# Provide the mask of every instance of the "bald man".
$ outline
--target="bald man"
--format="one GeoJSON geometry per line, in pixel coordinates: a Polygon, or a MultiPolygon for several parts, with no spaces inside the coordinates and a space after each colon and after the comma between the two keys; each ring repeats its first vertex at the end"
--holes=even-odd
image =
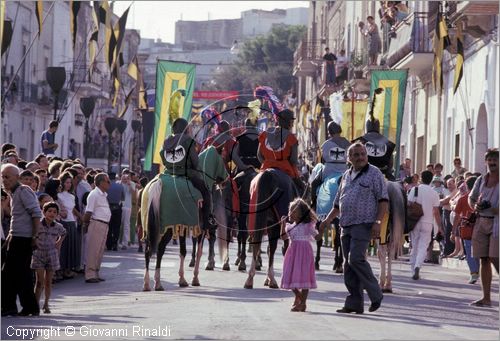
{"type": "Polygon", "coordinates": [[[1,303],[2,316],[14,315],[27,316],[31,315],[35,316],[39,315],[39,306],[34,294],[30,265],[33,249],[37,247],[38,230],[42,214],[35,194],[30,187],[20,184],[19,179],[20,170],[17,166],[10,164],[4,164],[1,168],[2,178],[4,189],[11,195],[11,210],[12,214],[9,233],[7,237],[7,251],[4,264],[1,272],[2,276],[1,303]],[[16,300],[18,295],[23,309],[18,314],[16,300]]]}

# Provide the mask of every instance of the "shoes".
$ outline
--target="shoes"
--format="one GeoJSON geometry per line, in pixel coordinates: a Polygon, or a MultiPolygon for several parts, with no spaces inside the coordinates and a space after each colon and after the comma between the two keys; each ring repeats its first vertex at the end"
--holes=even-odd
{"type": "Polygon", "coordinates": [[[470,304],[471,306],[482,307],[491,307],[491,302],[485,302],[482,300],[478,300],[476,301],[475,301],[470,304]]]}
{"type": "Polygon", "coordinates": [[[100,282],[107,281],[103,278],[99,277],[96,279],[100,282]]]}
{"type": "Polygon", "coordinates": [[[85,282],[88,283],[98,283],[101,281],[97,278],[89,278],[91,279],[86,279],[85,282]]]}
{"type": "Polygon", "coordinates": [[[51,312],[48,306],[44,306],[43,308],[43,312],[46,314],[52,313],[51,312]]]}
{"type": "Polygon", "coordinates": [[[38,316],[40,315],[40,311],[38,310],[39,311],[35,311],[29,312],[31,311],[26,311],[23,309],[24,310],[20,310],[22,311],[18,313],[18,316],[38,316]]]}
{"type": "Polygon", "coordinates": [[[470,279],[469,279],[468,283],[471,284],[475,284],[479,278],[479,274],[477,273],[471,273],[470,279]]]}
{"type": "Polygon", "coordinates": [[[127,246],[123,245],[121,248],[121,250],[127,250],[127,246]]]}
{"type": "Polygon", "coordinates": [[[138,248],[137,252],[142,253],[143,251],[143,247],[141,244],[138,248]]]}
{"type": "Polygon", "coordinates": [[[359,314],[363,314],[363,310],[358,310],[352,309],[345,307],[342,308],[335,311],[338,313],[342,313],[347,314],[352,313],[359,314]]]}
{"type": "Polygon", "coordinates": [[[2,311],[1,314],[2,317],[9,316],[17,316],[18,314],[17,310],[11,310],[7,311],[2,311]]]}
{"type": "Polygon", "coordinates": [[[370,312],[374,312],[380,308],[382,300],[383,300],[383,295],[380,299],[380,300],[373,302],[372,303],[369,308],[368,311],[370,312]]]}
{"type": "Polygon", "coordinates": [[[419,269],[420,271],[419,267],[416,267],[414,271],[414,273],[412,277],[414,280],[418,280],[420,278],[419,275],[419,269]]]}

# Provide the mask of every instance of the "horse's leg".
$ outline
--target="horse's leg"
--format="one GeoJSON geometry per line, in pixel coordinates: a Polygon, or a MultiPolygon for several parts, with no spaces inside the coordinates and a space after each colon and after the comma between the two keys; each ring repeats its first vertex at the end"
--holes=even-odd
{"type": "Polygon", "coordinates": [[[245,264],[246,256],[246,241],[248,237],[248,233],[246,223],[246,215],[239,221],[243,221],[245,222],[239,225],[238,238],[238,240],[239,246],[241,242],[241,250],[239,247],[239,263],[238,270],[241,271],[245,271],[246,269],[246,262],[245,264]]]}
{"type": "Polygon", "coordinates": [[[185,280],[184,273],[184,263],[185,257],[187,253],[186,246],[186,237],[189,233],[189,231],[185,231],[185,234],[179,237],[180,249],[180,254],[179,275],[179,281],[178,283],[180,287],[187,287],[188,285],[187,281],[185,280]]]}
{"type": "Polygon", "coordinates": [[[248,277],[245,283],[244,288],[248,289],[252,289],[253,287],[253,279],[255,275],[256,269],[256,264],[257,260],[260,255],[260,251],[262,235],[262,231],[259,230],[254,232],[251,243],[249,243],[252,248],[252,261],[249,272],[248,273],[248,277]]]}
{"type": "Polygon", "coordinates": [[[199,275],[199,268],[201,260],[203,248],[203,244],[206,231],[203,231],[201,235],[197,237],[197,251],[195,265],[193,272],[192,286],[200,286],[200,282],[198,277],[199,275]]]}
{"type": "Polygon", "coordinates": [[[389,245],[387,265],[387,272],[384,290],[383,291],[388,293],[392,293],[393,292],[392,287],[392,262],[394,258],[395,260],[396,251],[398,246],[391,240],[391,242],[389,245]]]}
{"type": "Polygon", "coordinates": [[[145,241],[145,253],[144,251],[145,257],[145,270],[143,287],[143,291],[149,291],[151,290],[150,285],[149,266],[150,261],[151,257],[151,249],[149,241],[145,241]]]}
{"type": "Polygon", "coordinates": [[[194,267],[195,264],[196,254],[197,239],[193,237],[192,240],[192,248],[191,259],[189,265],[189,267],[194,267]]]}
{"type": "Polygon", "coordinates": [[[208,232],[210,237],[209,242],[209,246],[208,263],[205,269],[206,270],[214,270],[215,264],[215,249],[216,233],[215,229],[210,228],[208,232]]]}
{"type": "Polygon", "coordinates": [[[269,247],[270,245],[269,254],[269,266],[267,274],[269,281],[269,288],[275,289],[279,288],[274,275],[274,257],[277,247],[280,236],[280,227],[278,222],[277,225],[272,227],[268,233],[269,235],[269,247]]]}
{"type": "Polygon", "coordinates": [[[229,256],[229,244],[232,239],[233,222],[232,218],[230,214],[226,215],[227,222],[226,233],[226,238],[224,242],[226,243],[226,248],[224,257],[222,270],[226,271],[230,271],[229,256]]]}
{"type": "Polygon", "coordinates": [[[386,276],[386,271],[387,245],[381,245],[377,239],[377,244],[379,244],[377,248],[377,255],[379,259],[380,265],[380,273],[379,282],[380,288],[381,288],[383,292],[385,288],[386,276]]]}
{"type": "Polygon", "coordinates": [[[319,262],[321,257],[320,256],[321,252],[321,248],[323,244],[323,238],[320,238],[322,239],[316,241],[317,251],[316,250],[315,264],[315,268],[316,270],[320,270],[319,262]]]}
{"type": "Polygon", "coordinates": [[[170,229],[162,236],[158,246],[156,263],[155,274],[155,291],[163,291],[164,289],[161,284],[160,278],[161,262],[163,256],[166,248],[167,243],[168,244],[172,237],[172,233],[173,233],[171,229],[170,229]]]}

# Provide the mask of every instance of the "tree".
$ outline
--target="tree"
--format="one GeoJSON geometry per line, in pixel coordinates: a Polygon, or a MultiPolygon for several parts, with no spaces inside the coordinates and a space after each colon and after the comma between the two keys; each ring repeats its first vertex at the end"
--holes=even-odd
{"type": "Polygon", "coordinates": [[[293,65],[293,54],[303,36],[306,32],[306,26],[298,26],[276,25],[272,29],[266,36],[260,36],[246,42],[241,49],[235,64],[225,67],[219,74],[214,77],[215,83],[212,88],[215,90],[236,90],[243,94],[251,94],[257,85],[266,85],[272,87],[278,97],[283,96],[288,90],[292,88],[295,80],[292,75],[293,65]]]}

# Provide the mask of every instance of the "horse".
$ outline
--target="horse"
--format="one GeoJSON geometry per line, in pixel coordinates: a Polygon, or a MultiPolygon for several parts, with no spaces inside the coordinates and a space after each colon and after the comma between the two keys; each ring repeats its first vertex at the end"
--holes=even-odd
{"type": "MultiPolygon", "coordinates": [[[[156,292],[164,290],[160,280],[161,261],[167,245],[173,239],[179,238],[180,244],[179,287],[189,286],[184,277],[184,261],[186,254],[186,236],[193,235],[197,251],[191,286],[199,286],[200,282],[198,277],[204,237],[208,231],[201,231],[199,220],[201,213],[201,193],[195,189],[186,176],[177,176],[164,173],[158,175],[145,186],[140,206],[144,208],[141,212],[142,223],[145,228],[144,234],[145,248],[145,270],[143,291],[150,291],[149,263],[152,256],[156,252],[155,284],[154,288],[156,292]],[[199,213],[193,215],[193,211],[199,213]]],[[[221,175],[218,164],[222,164],[222,159],[214,147],[208,147],[200,156],[200,160],[209,159],[216,162],[199,162],[199,168],[206,184],[210,184],[221,175]]]]}
{"type": "MultiPolygon", "coordinates": [[[[342,173],[338,172],[334,172],[327,176],[322,182],[322,183],[317,190],[316,209],[316,213],[320,221],[324,220],[332,208],[333,204],[339,185],[342,173]]],[[[342,265],[343,261],[342,250],[340,243],[340,228],[338,224],[338,219],[334,220],[335,236],[332,242],[335,255],[335,261],[333,269],[336,273],[343,273],[342,265]]],[[[323,243],[323,239],[321,239],[316,242],[317,247],[315,261],[315,269],[319,271],[319,265],[321,250],[323,243]]],[[[315,177],[320,176],[324,168],[324,164],[320,163],[313,168],[311,176],[315,177]]]]}
{"type": "Polygon", "coordinates": [[[381,231],[381,236],[377,243],[377,253],[380,263],[381,270],[379,280],[379,284],[383,293],[392,293],[392,262],[397,256],[403,241],[404,230],[406,217],[406,194],[403,187],[399,182],[387,181],[387,187],[389,198],[389,214],[387,218],[383,220],[382,225],[388,222],[387,235],[383,236],[383,231],[381,231]]]}
{"type": "MultiPolygon", "coordinates": [[[[271,288],[278,288],[273,269],[274,257],[281,231],[280,222],[281,217],[288,215],[288,207],[290,202],[299,194],[290,176],[278,169],[271,168],[260,172],[251,182],[250,186],[251,200],[250,212],[248,225],[252,238],[253,249],[252,254],[252,262],[244,288],[249,289],[253,289],[253,280],[256,270],[256,264],[260,255],[260,249],[263,236],[265,232],[267,232],[269,244],[268,254],[269,258],[267,277],[264,285],[268,285],[271,288]]],[[[287,245],[285,242],[285,250],[287,245]]]]}

